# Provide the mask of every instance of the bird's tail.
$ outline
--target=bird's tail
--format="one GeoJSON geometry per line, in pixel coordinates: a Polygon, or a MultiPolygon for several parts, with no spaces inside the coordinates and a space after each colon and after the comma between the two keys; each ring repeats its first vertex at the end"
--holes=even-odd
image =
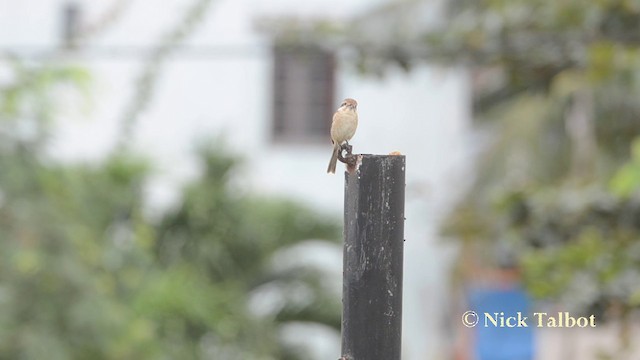
{"type": "Polygon", "coordinates": [[[327,173],[335,173],[337,164],[338,156],[340,150],[340,146],[338,145],[334,145],[333,152],[328,166],[327,173]]]}

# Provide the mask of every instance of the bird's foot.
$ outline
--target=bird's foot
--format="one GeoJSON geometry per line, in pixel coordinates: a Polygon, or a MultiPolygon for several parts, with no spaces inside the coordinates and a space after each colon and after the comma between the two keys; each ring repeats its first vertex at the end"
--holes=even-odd
{"type": "Polygon", "coordinates": [[[351,173],[355,168],[358,157],[352,153],[352,145],[350,145],[346,142],[341,145],[338,154],[338,160],[343,163],[347,164],[347,170],[351,173]],[[343,154],[344,151],[347,154],[343,154]]]}
{"type": "Polygon", "coordinates": [[[346,151],[346,156],[348,156],[352,155],[352,146],[347,142],[345,142],[345,143],[341,145],[341,147],[340,151],[346,151]]]}

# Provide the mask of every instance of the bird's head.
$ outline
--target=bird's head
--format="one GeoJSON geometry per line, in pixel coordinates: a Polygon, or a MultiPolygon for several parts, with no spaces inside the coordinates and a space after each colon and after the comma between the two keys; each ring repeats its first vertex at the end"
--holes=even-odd
{"type": "Polygon", "coordinates": [[[351,98],[347,98],[342,102],[341,107],[342,108],[353,110],[356,110],[357,106],[357,101],[351,98]]]}

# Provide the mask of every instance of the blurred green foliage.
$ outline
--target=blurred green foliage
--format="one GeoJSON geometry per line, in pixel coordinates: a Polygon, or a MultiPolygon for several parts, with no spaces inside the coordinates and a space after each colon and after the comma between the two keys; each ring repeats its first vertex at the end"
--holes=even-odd
{"type": "Polygon", "coordinates": [[[60,93],[90,93],[90,75],[81,69],[53,64],[28,66],[17,61],[0,63],[11,75],[0,87],[0,309],[0,359],[307,359],[305,352],[282,340],[283,325],[299,322],[322,324],[332,329],[340,329],[340,299],[320,269],[308,265],[276,266],[277,255],[306,239],[340,239],[336,222],[290,201],[253,196],[235,187],[233,179],[240,159],[226,153],[220,144],[202,148],[198,155],[202,163],[202,175],[184,188],[176,207],[156,219],[147,214],[144,188],[154,168],[149,161],[121,150],[94,164],[71,164],[52,161],[44,150],[60,93]],[[278,289],[275,309],[265,314],[255,311],[251,304],[266,285],[278,289]]]}
{"type": "Polygon", "coordinates": [[[423,58],[436,61],[458,61],[469,66],[474,77],[474,106],[477,126],[487,130],[492,140],[477,163],[475,183],[444,226],[445,233],[456,236],[494,267],[502,264],[496,248],[507,246],[520,263],[527,288],[537,297],[556,300],[568,309],[616,317],[639,305],[640,269],[640,145],[636,139],[640,132],[640,48],[640,2],[619,0],[546,2],[537,0],[489,1],[456,0],[450,3],[446,24],[437,30],[425,33],[422,39],[430,48],[423,58]],[[620,307],[623,311],[608,311],[620,307]]]}

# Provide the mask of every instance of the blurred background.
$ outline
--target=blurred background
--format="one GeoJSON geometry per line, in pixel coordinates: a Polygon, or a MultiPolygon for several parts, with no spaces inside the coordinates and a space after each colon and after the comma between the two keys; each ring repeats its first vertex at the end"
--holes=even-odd
{"type": "Polygon", "coordinates": [[[403,359],[638,359],[640,287],[640,139],[640,0],[563,1],[521,0],[310,0],[173,0],[160,3],[149,0],[0,0],[0,359],[337,359],[340,355],[343,177],[324,174],[331,150],[328,133],[332,114],[345,96],[359,100],[360,127],[352,142],[355,152],[385,154],[397,150],[407,156],[403,359]],[[467,310],[571,312],[574,316],[595,315],[597,328],[484,330],[463,327],[460,316],[467,310]]]}

